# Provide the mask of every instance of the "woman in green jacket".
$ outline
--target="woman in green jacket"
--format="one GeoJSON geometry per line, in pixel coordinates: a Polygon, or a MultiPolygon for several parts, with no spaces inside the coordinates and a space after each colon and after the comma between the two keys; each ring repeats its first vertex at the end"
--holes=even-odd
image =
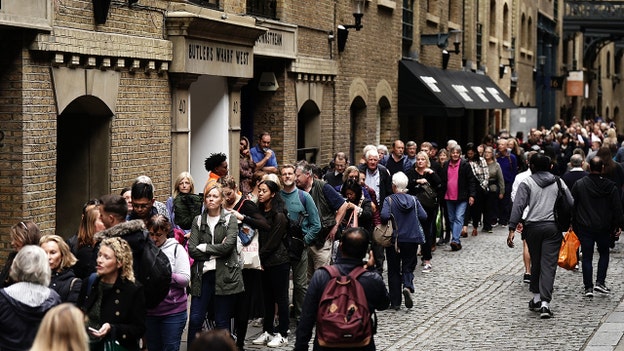
{"type": "Polygon", "coordinates": [[[204,194],[204,212],[193,221],[189,243],[189,254],[194,260],[191,270],[191,302],[188,335],[189,346],[200,331],[207,311],[210,306],[214,307],[216,329],[230,330],[230,319],[234,316],[237,295],[245,290],[241,270],[242,269],[237,250],[237,235],[238,229],[236,217],[231,215],[222,207],[223,197],[220,187],[216,182],[208,182],[204,194]]]}

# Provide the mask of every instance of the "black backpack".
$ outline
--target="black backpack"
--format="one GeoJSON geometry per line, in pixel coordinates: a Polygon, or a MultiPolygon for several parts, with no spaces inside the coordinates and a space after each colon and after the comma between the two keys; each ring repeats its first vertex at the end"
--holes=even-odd
{"type": "Polygon", "coordinates": [[[165,253],[160,250],[149,238],[145,244],[141,259],[139,270],[136,279],[143,284],[145,293],[145,303],[147,308],[153,308],[163,301],[168,294],[170,287],[172,273],[172,269],[168,258],[165,253]]]}
{"type": "Polygon", "coordinates": [[[175,224],[181,228],[187,230],[191,229],[193,219],[197,216],[201,214],[202,204],[203,200],[201,195],[195,194],[178,194],[173,201],[174,217],[175,224]]]}
{"type": "Polygon", "coordinates": [[[553,211],[555,219],[556,224],[560,232],[566,232],[570,228],[572,216],[572,207],[567,201],[565,192],[562,187],[560,178],[556,176],[556,181],[558,189],[557,196],[555,202],[553,211]]]}

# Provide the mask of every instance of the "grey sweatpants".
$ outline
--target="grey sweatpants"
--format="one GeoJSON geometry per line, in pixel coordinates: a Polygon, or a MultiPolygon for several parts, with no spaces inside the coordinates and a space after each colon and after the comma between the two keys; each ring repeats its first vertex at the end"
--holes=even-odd
{"type": "Polygon", "coordinates": [[[545,222],[541,223],[528,223],[524,225],[525,237],[531,259],[531,276],[530,291],[534,293],[539,293],[542,301],[550,302],[552,298],[552,294],[557,266],[559,252],[563,236],[556,226],[554,222],[545,222]]]}

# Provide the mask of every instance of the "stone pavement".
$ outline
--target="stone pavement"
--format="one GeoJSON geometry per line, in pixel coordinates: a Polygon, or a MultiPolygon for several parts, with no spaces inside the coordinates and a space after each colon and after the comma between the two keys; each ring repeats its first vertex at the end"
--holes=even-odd
{"type": "MultiPolygon", "coordinates": [[[[558,268],[551,306],[555,318],[541,321],[539,314],[528,309],[528,302],[532,295],[528,290],[528,284],[522,283],[521,239],[515,238],[516,247],[511,249],[506,246],[507,228],[496,227],[493,233],[480,233],[477,237],[462,238],[463,250],[451,253],[449,245],[438,247],[433,258],[433,272],[423,274],[419,264],[415,276],[414,308],[410,310],[403,308],[399,311],[377,311],[379,326],[375,338],[378,350],[500,350],[509,349],[532,350],[585,350],[589,351],[624,350],[624,341],[620,342],[624,331],[624,282],[621,278],[624,272],[624,243],[618,242],[612,252],[606,284],[613,290],[609,296],[597,293],[592,299],[584,296],[581,272],[568,271],[558,268]]],[[[261,333],[260,329],[251,327],[248,334],[245,350],[261,350],[270,348],[252,345],[251,341],[261,333]]],[[[294,343],[294,325],[291,325],[291,334],[289,346],[278,350],[291,350],[294,343]]],[[[597,252],[594,256],[594,277],[597,264],[597,252]]]]}

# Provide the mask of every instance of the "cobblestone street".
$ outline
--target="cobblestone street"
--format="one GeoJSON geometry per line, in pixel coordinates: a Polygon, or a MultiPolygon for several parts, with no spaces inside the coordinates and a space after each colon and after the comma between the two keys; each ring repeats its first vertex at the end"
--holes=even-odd
{"type": "MultiPolygon", "coordinates": [[[[500,350],[509,349],[532,350],[584,350],[586,345],[605,317],[615,310],[624,296],[624,283],[621,277],[624,270],[620,242],[612,252],[606,284],[612,289],[611,295],[604,296],[597,293],[593,299],[583,296],[582,274],[558,268],[551,307],[555,317],[548,320],[541,320],[538,313],[529,310],[527,304],[532,295],[528,291],[528,285],[522,282],[521,240],[518,236],[515,241],[516,247],[511,249],[506,246],[507,228],[496,227],[493,233],[480,233],[475,237],[469,237],[462,240],[463,250],[451,253],[449,245],[438,247],[432,261],[434,269],[431,273],[422,273],[419,265],[415,273],[416,287],[413,310],[403,308],[399,311],[382,311],[377,313],[379,321],[378,331],[375,337],[378,350],[500,350]]],[[[269,349],[251,345],[251,340],[261,333],[258,328],[250,328],[245,348],[250,350],[269,349]]],[[[289,347],[281,350],[291,350],[294,343],[294,325],[292,325],[289,347]]],[[[594,258],[594,277],[597,258],[597,252],[594,258]]]]}

